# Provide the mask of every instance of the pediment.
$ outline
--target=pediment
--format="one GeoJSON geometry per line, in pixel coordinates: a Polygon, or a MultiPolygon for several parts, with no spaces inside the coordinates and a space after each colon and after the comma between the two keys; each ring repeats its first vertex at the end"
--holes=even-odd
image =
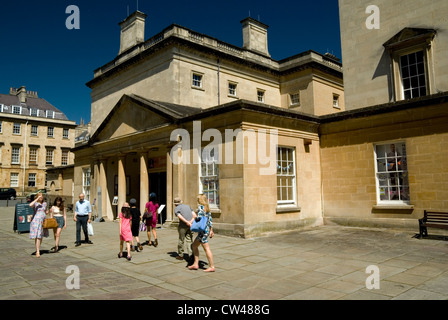
{"type": "Polygon", "coordinates": [[[126,137],[136,133],[145,131],[149,129],[173,122],[173,118],[168,114],[164,114],[158,110],[153,108],[150,104],[146,104],[129,96],[125,95],[111,111],[92,137],[91,143],[126,137]]]}
{"type": "Polygon", "coordinates": [[[400,47],[407,46],[411,45],[415,43],[420,43],[432,40],[436,34],[436,30],[432,29],[422,28],[407,28],[409,27],[403,29],[383,44],[384,48],[393,49],[400,47]]]}

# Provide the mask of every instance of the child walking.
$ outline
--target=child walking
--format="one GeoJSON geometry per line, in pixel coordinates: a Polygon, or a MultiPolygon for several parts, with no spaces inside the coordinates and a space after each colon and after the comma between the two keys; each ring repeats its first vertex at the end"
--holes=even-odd
{"type": "Polygon", "coordinates": [[[119,215],[120,238],[120,251],[118,255],[118,259],[119,258],[123,257],[123,243],[126,242],[127,252],[127,260],[130,261],[131,259],[131,242],[133,238],[131,230],[131,222],[132,216],[130,210],[129,204],[125,202],[123,206],[119,215]]]}
{"type": "Polygon", "coordinates": [[[131,228],[133,239],[134,237],[138,245],[134,246],[134,240],[132,240],[131,249],[131,251],[142,251],[143,249],[142,245],[140,244],[139,235],[141,218],[141,214],[140,210],[136,207],[137,203],[136,199],[133,198],[129,200],[130,206],[130,210],[132,218],[132,223],[131,228]]]}

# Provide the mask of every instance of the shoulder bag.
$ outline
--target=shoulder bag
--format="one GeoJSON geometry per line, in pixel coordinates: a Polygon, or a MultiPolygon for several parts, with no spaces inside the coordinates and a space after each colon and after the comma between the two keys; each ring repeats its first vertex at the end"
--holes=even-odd
{"type": "Polygon", "coordinates": [[[191,226],[191,231],[194,232],[205,232],[207,226],[208,218],[204,216],[202,217],[197,217],[193,222],[191,226]]]}
{"type": "Polygon", "coordinates": [[[54,218],[45,218],[43,221],[43,227],[44,229],[48,229],[57,228],[58,226],[57,220],[54,218]]]}

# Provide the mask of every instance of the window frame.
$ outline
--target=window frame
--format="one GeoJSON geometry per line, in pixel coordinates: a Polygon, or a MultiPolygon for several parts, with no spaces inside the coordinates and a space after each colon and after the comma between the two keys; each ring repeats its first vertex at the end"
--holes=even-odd
{"type": "Polygon", "coordinates": [[[276,152],[276,159],[277,171],[276,175],[277,203],[277,207],[297,207],[297,170],[296,147],[294,146],[278,145],[276,152]],[[282,200],[284,199],[279,199],[279,187],[282,193],[282,184],[279,185],[279,177],[291,177],[292,199],[282,200]],[[291,162],[293,171],[292,174],[287,175],[281,174],[279,176],[279,170],[284,168],[280,165],[279,165],[279,161],[286,161],[286,163],[291,162]],[[280,160],[279,155],[281,155],[281,149],[287,149],[292,151],[291,160],[287,159],[287,160],[280,160]]]}
{"type": "Polygon", "coordinates": [[[46,151],[46,155],[45,162],[46,166],[52,166],[54,163],[54,149],[52,148],[47,148],[46,151]],[[50,160],[52,161],[49,161],[50,160]]]}
{"type": "Polygon", "coordinates": [[[238,97],[238,83],[234,81],[228,81],[228,84],[227,89],[228,87],[227,93],[229,97],[236,98],[238,97]]]}
{"type": "Polygon", "coordinates": [[[28,187],[36,187],[37,175],[36,173],[28,173],[28,187]],[[34,182],[34,185],[30,185],[30,182],[34,182]],[[34,179],[31,179],[32,176],[34,176],[34,179]]]}
{"type": "Polygon", "coordinates": [[[38,148],[36,147],[30,147],[29,150],[29,164],[32,165],[37,165],[38,163],[38,148]]]}
{"type": "Polygon", "coordinates": [[[13,123],[13,127],[12,134],[15,135],[21,135],[21,123],[19,122],[15,122],[13,123]],[[15,132],[17,127],[15,126],[18,125],[18,132],[19,133],[15,132]]]}
{"type": "Polygon", "coordinates": [[[62,137],[64,139],[69,139],[69,129],[67,128],[63,128],[63,132],[62,137]]]}
{"type": "Polygon", "coordinates": [[[30,108],[30,116],[37,117],[38,117],[39,111],[39,109],[37,108],[30,108]],[[33,112],[34,111],[37,113],[33,114],[33,112]]]}
{"type": "MultiPolygon", "coordinates": [[[[395,206],[410,205],[410,200],[411,198],[409,186],[409,178],[407,178],[407,185],[398,183],[398,185],[408,189],[408,199],[385,200],[381,199],[382,193],[381,189],[382,187],[386,189],[385,193],[389,192],[389,198],[391,193],[387,188],[393,188],[394,185],[389,184],[390,177],[389,173],[401,174],[401,176],[409,177],[409,171],[407,167],[407,159],[406,142],[402,140],[396,141],[378,142],[373,145],[374,161],[375,173],[376,197],[377,205],[388,205],[395,206]],[[403,145],[405,151],[399,156],[401,164],[399,162],[395,162],[395,164],[401,165],[402,169],[394,171],[389,171],[387,168],[388,159],[392,159],[392,157],[385,152],[385,156],[378,157],[377,146],[385,146],[387,151],[387,147],[393,145],[397,145],[399,144],[403,145]],[[383,160],[386,160],[385,166],[387,171],[379,171],[378,164],[379,160],[383,160]],[[387,174],[387,185],[381,185],[379,177],[380,174],[387,174]],[[403,169],[404,166],[407,169],[403,169]]],[[[396,153],[395,159],[399,158],[397,153],[396,153]]],[[[400,198],[402,194],[400,191],[400,197],[400,198]]]]}
{"type": "Polygon", "coordinates": [[[191,73],[191,87],[195,89],[205,90],[203,88],[204,74],[199,72],[193,71],[191,73]],[[196,76],[201,78],[199,80],[195,79],[195,75],[196,76]],[[198,82],[199,84],[199,85],[197,84],[198,82]]]}
{"type": "Polygon", "coordinates": [[[21,147],[17,146],[11,146],[11,165],[20,165],[21,149],[21,147]],[[18,150],[17,152],[15,151],[18,150]]]}
{"type": "Polygon", "coordinates": [[[301,99],[300,92],[292,92],[294,93],[289,93],[289,106],[292,107],[296,107],[300,106],[301,102],[301,99]],[[294,102],[295,99],[292,97],[297,95],[298,97],[298,102],[294,102]]]}
{"type": "Polygon", "coordinates": [[[61,154],[61,165],[64,166],[68,165],[69,163],[69,154],[70,154],[69,150],[62,149],[61,154]],[[65,158],[65,163],[64,161],[65,158]]]}
{"type": "MultiPolygon", "coordinates": [[[[219,152],[217,156],[213,155],[213,158],[208,158],[203,161],[204,149],[206,148],[201,148],[201,152],[199,155],[199,194],[205,194],[209,201],[209,205],[211,209],[219,209],[220,207],[219,167],[219,152]],[[203,180],[207,179],[214,182],[214,188],[204,189],[204,185],[203,180]],[[208,175],[208,166],[212,166],[212,175],[208,175]],[[213,192],[213,203],[210,203],[210,199],[209,194],[213,192]],[[205,169],[206,175],[203,175],[203,165],[205,165],[205,169]]],[[[214,150],[215,153],[220,148],[208,149],[210,150],[214,150]]],[[[210,181],[209,182],[210,187],[210,181]]]]}
{"type": "Polygon", "coordinates": [[[333,103],[332,101],[333,108],[337,109],[341,109],[340,102],[340,95],[335,93],[333,93],[332,95],[333,103]],[[335,103],[336,101],[336,105],[335,103]]]}
{"type": "Polygon", "coordinates": [[[48,126],[47,129],[47,138],[54,138],[54,131],[55,127],[52,126],[48,126]],[[51,130],[51,134],[50,136],[50,132],[51,130]]]}
{"type": "Polygon", "coordinates": [[[89,167],[87,168],[83,168],[82,171],[82,189],[85,196],[86,200],[90,201],[90,196],[91,178],[91,168],[89,167]]]}
{"type": "Polygon", "coordinates": [[[11,112],[13,114],[22,115],[22,106],[12,105],[11,112]],[[19,111],[18,113],[16,112],[15,111],[17,107],[19,111]]]}
{"type": "Polygon", "coordinates": [[[262,89],[257,89],[257,102],[261,103],[265,103],[265,93],[266,91],[262,89]],[[260,101],[260,96],[261,96],[261,100],[260,101]],[[261,92],[261,95],[260,94],[261,92]]]}
{"type": "Polygon", "coordinates": [[[407,55],[419,51],[423,51],[424,55],[424,62],[426,89],[426,96],[433,94],[435,86],[433,53],[433,45],[435,36],[437,31],[433,29],[409,28],[404,28],[393,37],[383,44],[390,56],[392,68],[391,74],[392,78],[390,91],[391,89],[394,101],[404,101],[404,96],[401,73],[400,62],[401,56],[407,55]]]}
{"type": "MultiPolygon", "coordinates": [[[[428,79],[427,60],[425,50],[416,48],[418,49],[407,52],[398,55],[397,60],[398,66],[399,80],[397,83],[398,89],[400,96],[400,100],[405,100],[425,96],[429,94],[428,79]],[[407,77],[403,77],[403,73],[402,58],[406,56],[411,56],[409,55],[420,53],[418,52],[422,52],[422,56],[423,60],[422,62],[424,70],[423,69],[423,75],[425,80],[425,95],[419,95],[415,97],[407,98],[405,97],[405,93],[404,80],[413,76],[418,77],[422,74],[418,73],[417,69],[417,74],[407,77]]],[[[420,89],[421,85],[416,88],[420,89]]],[[[412,96],[412,90],[411,93],[412,96]]]]}
{"type": "Polygon", "coordinates": [[[50,119],[54,119],[55,113],[55,111],[51,110],[46,110],[45,117],[50,119]],[[51,115],[51,116],[48,115],[52,114],[51,115]]]}
{"type": "Polygon", "coordinates": [[[15,188],[19,187],[19,173],[15,172],[11,172],[10,175],[10,186],[11,188],[15,188]],[[18,179],[14,179],[14,181],[17,183],[13,184],[13,175],[18,179]]]}
{"type": "Polygon", "coordinates": [[[30,136],[34,136],[37,137],[38,135],[38,125],[31,125],[30,134],[30,136]],[[34,134],[33,130],[35,127],[36,131],[34,134]]]}

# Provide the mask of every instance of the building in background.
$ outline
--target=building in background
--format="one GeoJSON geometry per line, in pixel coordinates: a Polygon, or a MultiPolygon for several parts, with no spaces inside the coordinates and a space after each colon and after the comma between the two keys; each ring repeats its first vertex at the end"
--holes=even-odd
{"type": "Polygon", "coordinates": [[[55,167],[62,167],[74,164],[74,156],[71,150],[74,146],[75,131],[76,125],[74,121],[70,121],[63,113],[44,99],[38,97],[37,92],[27,91],[24,85],[18,89],[11,88],[9,94],[0,94],[0,187],[11,187],[17,190],[17,196],[24,196],[28,193],[47,187],[47,178],[46,170],[55,167]]]}

